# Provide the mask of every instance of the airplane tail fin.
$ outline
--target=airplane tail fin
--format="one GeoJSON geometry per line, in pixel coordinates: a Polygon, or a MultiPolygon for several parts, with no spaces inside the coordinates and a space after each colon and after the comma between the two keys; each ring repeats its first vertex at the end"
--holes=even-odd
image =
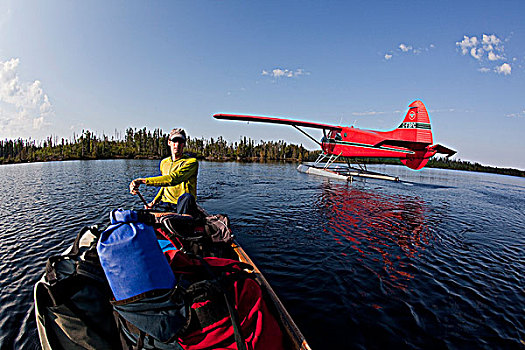
{"type": "Polygon", "coordinates": [[[405,141],[423,143],[432,145],[433,141],[430,120],[425,106],[422,101],[417,100],[409,105],[409,109],[401,125],[395,130],[399,138],[405,141]]]}
{"type": "Polygon", "coordinates": [[[431,146],[433,142],[430,120],[425,106],[422,101],[417,100],[409,105],[409,109],[402,123],[395,131],[400,138],[406,141],[416,143],[411,147],[415,153],[400,161],[411,169],[417,170],[422,169],[427,163],[430,157],[437,153],[442,153],[448,156],[455,154],[455,151],[440,145],[435,145],[431,146]]]}

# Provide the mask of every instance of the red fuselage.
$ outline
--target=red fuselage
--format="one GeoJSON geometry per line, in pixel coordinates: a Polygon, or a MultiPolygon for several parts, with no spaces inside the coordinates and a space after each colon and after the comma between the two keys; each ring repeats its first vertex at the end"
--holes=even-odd
{"type": "Polygon", "coordinates": [[[332,130],[323,139],[321,143],[322,149],[325,153],[342,157],[399,158],[404,164],[403,160],[410,161],[407,165],[414,169],[420,169],[426,164],[429,158],[436,154],[436,151],[430,147],[432,141],[428,142],[416,142],[406,141],[405,130],[398,129],[391,131],[384,132],[378,131],[364,130],[352,127],[342,127],[340,131],[332,130]],[[413,164],[416,159],[419,160],[417,164],[413,164]]]}

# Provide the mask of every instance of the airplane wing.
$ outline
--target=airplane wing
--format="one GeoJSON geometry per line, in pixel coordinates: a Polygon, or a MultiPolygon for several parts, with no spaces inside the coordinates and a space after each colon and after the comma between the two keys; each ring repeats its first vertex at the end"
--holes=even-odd
{"type": "Polygon", "coordinates": [[[274,117],[268,117],[249,115],[223,114],[215,114],[213,117],[217,119],[230,120],[244,121],[253,122],[258,122],[278,124],[307,127],[311,128],[324,129],[334,130],[338,131],[342,131],[342,126],[337,126],[325,124],[310,122],[296,120],[276,118],[274,117]]]}

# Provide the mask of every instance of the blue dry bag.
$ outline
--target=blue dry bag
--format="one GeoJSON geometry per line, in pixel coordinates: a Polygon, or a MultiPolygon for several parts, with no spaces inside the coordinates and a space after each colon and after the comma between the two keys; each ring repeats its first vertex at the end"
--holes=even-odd
{"type": "Polygon", "coordinates": [[[138,221],[137,211],[117,209],[110,213],[111,224],[101,235],[97,247],[100,261],[114,296],[118,301],[130,298],[152,290],[165,289],[172,289],[175,285],[175,277],[157,241],[155,233],[152,227],[138,221]]]}

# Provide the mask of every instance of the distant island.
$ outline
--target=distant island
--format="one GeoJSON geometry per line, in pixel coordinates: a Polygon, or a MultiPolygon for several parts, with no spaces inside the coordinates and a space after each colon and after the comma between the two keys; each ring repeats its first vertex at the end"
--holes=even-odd
{"type": "MultiPolygon", "coordinates": [[[[118,133],[110,139],[107,135],[97,136],[88,130],[84,130],[77,138],[75,134],[71,140],[49,136],[45,141],[38,142],[31,140],[17,139],[0,141],[0,164],[71,160],[110,159],[160,159],[168,156],[170,152],[167,142],[167,135],[159,129],[152,130],[128,128],[122,138],[118,133]]],[[[187,151],[194,154],[197,158],[214,161],[240,161],[244,162],[265,161],[287,161],[291,162],[314,161],[318,156],[321,150],[309,151],[301,145],[288,144],[283,141],[256,141],[242,136],[238,142],[229,143],[220,136],[216,139],[188,138],[186,147],[187,151]]],[[[525,171],[509,168],[499,168],[443,157],[432,157],[426,167],[493,173],[521,177],[525,177],[525,171]]],[[[389,164],[402,165],[398,159],[368,158],[359,160],[359,162],[369,164],[389,164]]]]}

